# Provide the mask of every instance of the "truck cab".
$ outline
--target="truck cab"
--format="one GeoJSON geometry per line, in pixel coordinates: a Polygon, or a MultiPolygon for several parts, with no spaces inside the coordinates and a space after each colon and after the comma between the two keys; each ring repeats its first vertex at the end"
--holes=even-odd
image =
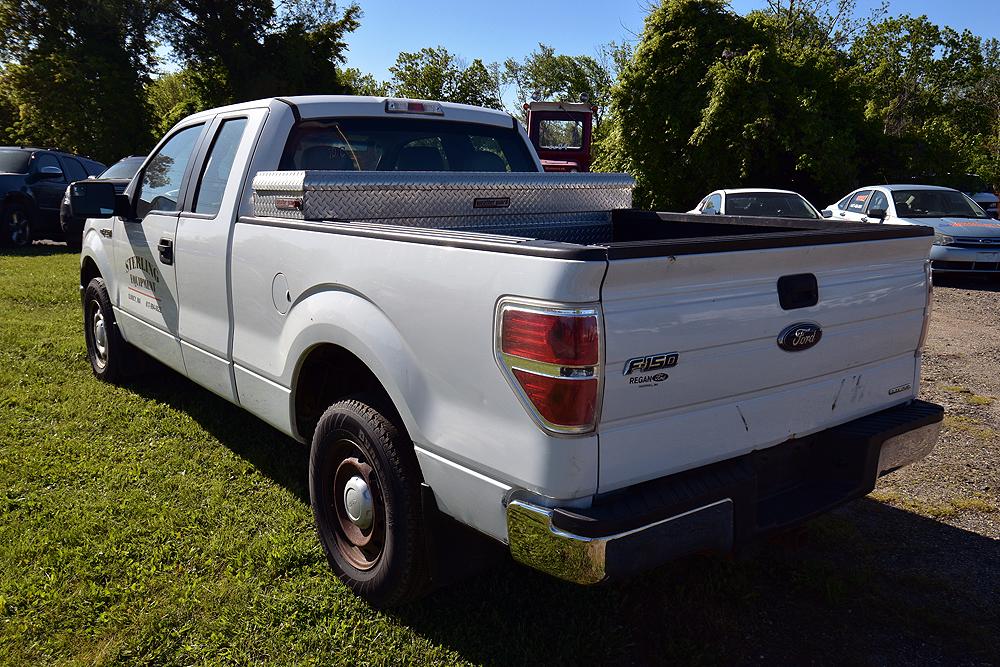
{"type": "Polygon", "coordinates": [[[597,107],[584,102],[553,102],[533,101],[523,106],[527,114],[528,135],[537,153],[546,172],[590,172],[593,122],[597,107]]]}

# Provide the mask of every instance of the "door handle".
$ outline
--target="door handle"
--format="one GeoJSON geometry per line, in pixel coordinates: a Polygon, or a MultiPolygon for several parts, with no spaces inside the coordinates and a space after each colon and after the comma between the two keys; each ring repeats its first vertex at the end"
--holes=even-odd
{"type": "Polygon", "coordinates": [[[168,238],[161,238],[158,243],[159,258],[164,265],[172,265],[174,257],[173,254],[173,241],[168,238]]]}

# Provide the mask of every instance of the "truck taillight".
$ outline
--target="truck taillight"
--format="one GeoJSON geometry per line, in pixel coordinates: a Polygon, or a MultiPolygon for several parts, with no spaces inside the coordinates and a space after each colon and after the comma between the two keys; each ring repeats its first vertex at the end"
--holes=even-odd
{"type": "Polygon", "coordinates": [[[592,431],[596,426],[601,386],[600,375],[601,344],[599,308],[595,306],[578,307],[534,304],[514,301],[502,301],[497,310],[496,350],[498,361],[513,389],[534,419],[547,431],[562,434],[577,434],[592,431]]]}
{"type": "Polygon", "coordinates": [[[928,334],[933,305],[933,276],[931,260],[927,260],[924,267],[927,284],[927,294],[922,327],[917,347],[917,354],[920,354],[924,346],[928,334]]]}

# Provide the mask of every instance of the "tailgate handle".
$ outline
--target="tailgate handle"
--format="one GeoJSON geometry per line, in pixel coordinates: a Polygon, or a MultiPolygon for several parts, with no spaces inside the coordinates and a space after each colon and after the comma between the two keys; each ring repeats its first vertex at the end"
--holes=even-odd
{"type": "Polygon", "coordinates": [[[783,310],[791,310],[815,306],[819,300],[817,278],[811,273],[784,275],[777,280],[777,288],[780,304],[783,310]]]}

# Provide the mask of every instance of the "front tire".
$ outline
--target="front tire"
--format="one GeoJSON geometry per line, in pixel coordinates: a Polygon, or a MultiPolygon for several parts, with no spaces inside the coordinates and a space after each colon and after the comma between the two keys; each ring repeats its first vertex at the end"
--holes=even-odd
{"type": "Polygon", "coordinates": [[[0,220],[0,245],[6,245],[16,248],[22,248],[32,245],[32,222],[30,210],[21,203],[14,202],[4,206],[0,220]]]}
{"type": "Polygon", "coordinates": [[[373,406],[374,401],[362,396],[334,403],[321,417],[313,435],[309,471],[310,497],[319,536],[331,567],[348,587],[377,606],[392,606],[414,599],[426,589],[428,578],[424,545],[423,514],[420,499],[420,475],[412,445],[395,422],[373,406]]]}
{"type": "Polygon", "coordinates": [[[98,277],[91,279],[84,292],[83,302],[84,312],[84,325],[88,357],[94,374],[100,380],[114,384],[120,384],[130,376],[135,367],[136,357],[134,349],[124,340],[118,329],[108,293],[103,278],[98,277]]]}

